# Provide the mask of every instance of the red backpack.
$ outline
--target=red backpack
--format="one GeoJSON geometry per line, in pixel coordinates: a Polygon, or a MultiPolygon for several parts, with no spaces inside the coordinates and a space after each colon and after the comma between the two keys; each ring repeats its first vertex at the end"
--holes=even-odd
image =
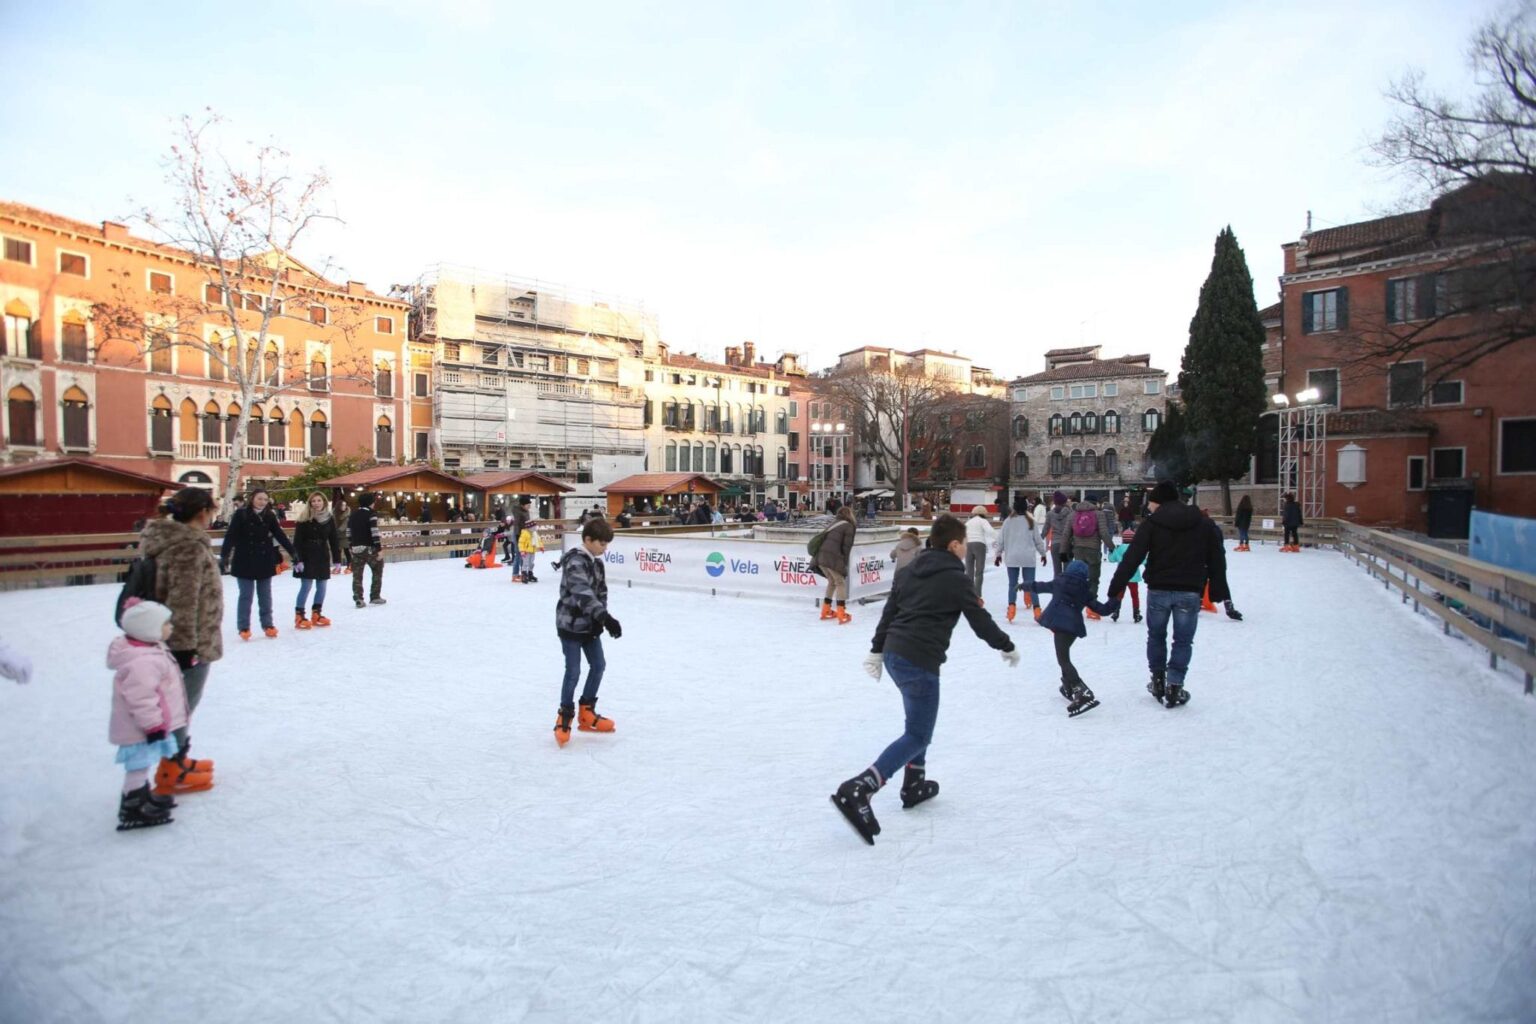
{"type": "Polygon", "coordinates": [[[1099,532],[1098,513],[1092,510],[1084,509],[1076,512],[1073,521],[1073,534],[1078,537],[1087,538],[1096,536],[1099,532]]]}

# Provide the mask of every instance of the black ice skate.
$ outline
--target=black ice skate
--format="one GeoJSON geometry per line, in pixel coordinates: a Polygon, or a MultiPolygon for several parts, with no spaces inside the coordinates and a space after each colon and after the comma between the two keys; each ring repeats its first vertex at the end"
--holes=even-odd
{"type": "Polygon", "coordinates": [[[1161,672],[1153,672],[1147,687],[1148,692],[1159,702],[1163,702],[1165,691],[1165,673],[1161,672]]]}
{"type": "Polygon", "coordinates": [[[1173,709],[1189,702],[1190,696],[1183,686],[1174,684],[1167,686],[1164,701],[1165,708],[1173,709]]]}
{"type": "Polygon", "coordinates": [[[163,807],[152,799],[149,787],[147,783],[138,789],[122,795],[120,802],[118,832],[167,824],[173,821],[168,808],[163,807]]]}
{"type": "Polygon", "coordinates": [[[1092,691],[1084,683],[1078,683],[1074,690],[1072,699],[1068,706],[1067,711],[1069,717],[1076,717],[1093,708],[1099,706],[1099,702],[1095,697],[1092,691]]]}
{"type": "Polygon", "coordinates": [[[1059,687],[1058,691],[1063,698],[1070,704],[1074,699],[1074,686],[1064,680],[1059,687]]]}
{"type": "Polygon", "coordinates": [[[841,784],[830,799],[850,825],[868,845],[874,845],[874,838],[881,830],[869,804],[869,797],[880,787],[872,768],[864,773],[841,784]]]}
{"type": "Polygon", "coordinates": [[[910,809],[936,796],[940,790],[937,781],[926,780],[924,767],[909,765],[906,767],[902,786],[900,793],[903,809],[910,809]]]}
{"type": "Polygon", "coordinates": [[[1138,610],[1133,610],[1133,624],[1140,624],[1143,620],[1143,614],[1138,610]]]}

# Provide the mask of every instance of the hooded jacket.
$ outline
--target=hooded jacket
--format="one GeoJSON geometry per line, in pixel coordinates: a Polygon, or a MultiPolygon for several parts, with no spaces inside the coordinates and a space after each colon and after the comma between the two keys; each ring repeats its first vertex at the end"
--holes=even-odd
{"type": "Polygon", "coordinates": [[[140,534],[139,554],[156,559],[155,599],[171,609],[173,630],[167,645],[174,652],[193,651],[203,662],[213,662],[222,658],[223,587],[207,531],[165,516],[148,521],[140,534]]]}
{"type": "Polygon", "coordinates": [[[1014,643],[983,608],[964,570],[964,563],[945,550],[925,549],[905,568],[896,573],[872,642],[872,653],[890,651],[935,674],[945,660],[951,636],[960,615],[964,614],[973,632],[989,646],[1000,651],[1013,650],[1014,643]]]}
{"type": "Polygon", "coordinates": [[[1013,567],[1028,567],[1033,565],[1035,557],[1046,556],[1045,544],[1034,528],[1032,520],[1026,513],[1015,513],[1004,521],[992,549],[994,555],[1001,555],[1006,566],[1013,567]]]}
{"type": "Polygon", "coordinates": [[[562,577],[556,612],[557,633],[562,637],[584,639],[600,635],[607,617],[607,589],[604,563],[594,558],[582,545],[566,550],[562,558],[562,577]]]}
{"type": "Polygon", "coordinates": [[[125,636],[118,636],[109,645],[106,661],[107,667],[115,671],[109,739],[113,743],[126,746],[145,742],[146,734],[156,730],[172,731],[187,725],[187,702],[180,669],[176,661],[163,644],[147,644],[136,642],[125,636]]]}
{"type": "Polygon", "coordinates": [[[1100,615],[1110,615],[1113,609],[1109,603],[1100,603],[1090,591],[1087,567],[1075,562],[1066,568],[1062,576],[1050,581],[1030,581],[1022,584],[1034,593],[1051,593],[1053,597],[1038,622],[1040,626],[1058,633],[1067,633],[1082,639],[1087,634],[1083,614],[1084,606],[1090,607],[1100,615]]]}
{"type": "Polygon", "coordinates": [[[1046,515],[1047,532],[1050,534],[1052,551],[1058,554],[1065,554],[1069,549],[1072,537],[1072,521],[1076,511],[1069,505],[1053,506],[1046,515]]]}
{"type": "Polygon", "coordinates": [[[890,556],[897,571],[907,566],[922,548],[922,544],[919,538],[911,534],[903,533],[892,550],[890,556]]]}
{"type": "Polygon", "coordinates": [[[1220,602],[1230,597],[1225,574],[1225,559],[1220,530],[1195,508],[1180,502],[1167,502],[1145,518],[1128,547],[1111,581],[1108,592],[1111,599],[1119,598],[1139,566],[1145,559],[1144,580],[1149,589],[1200,593],[1209,582],[1211,601],[1220,602]]]}

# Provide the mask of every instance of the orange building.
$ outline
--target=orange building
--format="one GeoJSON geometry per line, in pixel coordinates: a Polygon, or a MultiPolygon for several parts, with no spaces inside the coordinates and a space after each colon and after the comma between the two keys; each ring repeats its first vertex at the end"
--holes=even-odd
{"type": "MultiPolygon", "coordinates": [[[[121,223],[88,224],[14,203],[0,202],[0,302],[5,311],[0,342],[0,389],[6,398],[0,463],[76,455],[183,484],[202,484],[221,491],[228,477],[241,392],[218,352],[227,352],[231,307],[249,341],[262,319],[264,295],[241,292],[234,301],[191,254],[133,236],[121,223]],[[136,316],[142,306],[143,339],[127,338],[101,314],[107,309],[136,316]],[[176,310],[177,338],[201,337],[201,344],[156,343],[158,322],[176,310]]],[[[251,411],[242,478],[271,479],[294,474],[309,456],[366,450],[385,463],[407,454],[403,440],[408,304],[370,292],[359,281],[336,285],[290,259],[266,274],[283,303],[281,315],[273,314],[261,353],[262,387],[251,411]]]]}

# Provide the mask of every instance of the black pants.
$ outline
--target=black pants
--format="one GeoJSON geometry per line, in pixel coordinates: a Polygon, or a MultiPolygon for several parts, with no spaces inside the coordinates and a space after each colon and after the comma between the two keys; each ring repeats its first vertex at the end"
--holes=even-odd
{"type": "Polygon", "coordinates": [[[1285,526],[1283,530],[1284,539],[1283,543],[1291,545],[1299,546],[1299,527],[1285,526]]]}
{"type": "Polygon", "coordinates": [[[1071,660],[1070,651],[1077,637],[1069,633],[1061,632],[1053,633],[1056,657],[1061,670],[1063,683],[1069,686],[1075,686],[1083,683],[1082,679],[1071,660]]]}

